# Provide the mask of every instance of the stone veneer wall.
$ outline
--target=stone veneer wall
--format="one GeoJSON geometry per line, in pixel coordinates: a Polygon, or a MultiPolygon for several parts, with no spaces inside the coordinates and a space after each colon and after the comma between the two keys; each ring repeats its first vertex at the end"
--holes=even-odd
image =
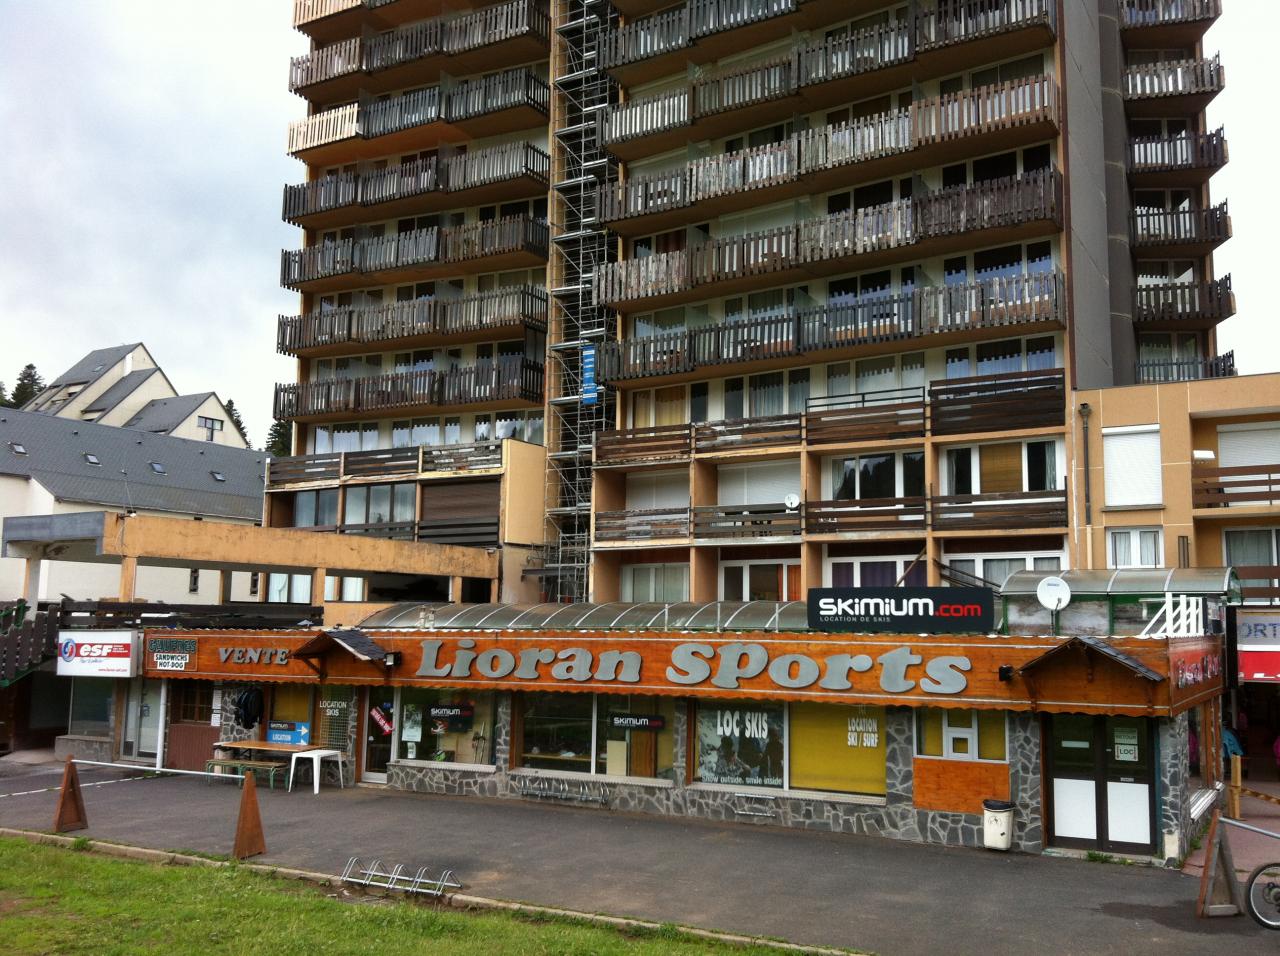
{"type": "Polygon", "coordinates": [[[1156,855],[1172,860],[1181,859],[1189,850],[1192,824],[1190,813],[1189,714],[1185,712],[1177,717],[1157,720],[1158,775],[1156,783],[1158,790],[1159,823],[1162,838],[1157,847],[1156,855]]]}
{"type": "MultiPolygon", "coordinates": [[[[674,816],[695,816],[713,820],[769,824],[806,829],[877,835],[913,841],[969,846],[982,846],[982,813],[951,813],[916,809],[913,804],[912,777],[914,729],[912,708],[886,707],[886,797],[883,805],[870,805],[845,799],[766,794],[744,798],[731,790],[683,785],[688,763],[688,708],[677,706],[673,723],[673,784],[600,781],[609,789],[609,809],[674,816]]],[[[496,772],[393,762],[387,772],[390,787],[419,792],[502,798],[521,798],[519,784],[537,771],[508,770],[512,695],[500,693],[494,725],[496,772]]],[[[1014,848],[1037,853],[1043,848],[1043,825],[1040,814],[1040,734],[1038,720],[1031,714],[1009,714],[1011,794],[1016,806],[1014,848]]],[[[584,779],[574,774],[573,786],[584,779]]]]}

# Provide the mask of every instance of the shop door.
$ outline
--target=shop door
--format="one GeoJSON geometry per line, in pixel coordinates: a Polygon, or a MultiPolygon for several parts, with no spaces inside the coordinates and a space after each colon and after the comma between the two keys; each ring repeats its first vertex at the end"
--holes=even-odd
{"type": "Polygon", "coordinates": [[[124,732],[122,738],[121,754],[122,758],[139,760],[155,758],[159,741],[161,681],[137,677],[130,681],[125,713],[126,717],[124,732]]]}
{"type": "Polygon", "coordinates": [[[395,713],[393,691],[389,688],[372,688],[365,694],[364,731],[364,754],[362,777],[364,782],[385,783],[388,763],[391,757],[394,740],[394,723],[395,713]]]}
{"type": "Polygon", "coordinates": [[[1050,786],[1050,843],[1060,846],[1144,854],[1155,852],[1154,725],[1147,718],[1063,714],[1048,716],[1046,733],[1050,786]]]}

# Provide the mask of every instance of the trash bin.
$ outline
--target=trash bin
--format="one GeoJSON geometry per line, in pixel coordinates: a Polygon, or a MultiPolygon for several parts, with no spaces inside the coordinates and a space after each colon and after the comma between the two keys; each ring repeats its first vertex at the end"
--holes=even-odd
{"type": "Polygon", "coordinates": [[[989,849],[1007,851],[1011,848],[1012,840],[1014,804],[1006,801],[994,799],[984,799],[983,803],[984,815],[984,846],[989,849]]]}

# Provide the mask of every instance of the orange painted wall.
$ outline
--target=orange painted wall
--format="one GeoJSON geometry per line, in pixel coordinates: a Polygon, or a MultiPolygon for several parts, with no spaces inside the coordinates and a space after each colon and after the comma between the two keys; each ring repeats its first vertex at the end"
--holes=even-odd
{"type": "Polygon", "coordinates": [[[918,809],[976,814],[982,813],[982,799],[987,798],[1008,800],[1010,794],[1009,763],[1000,763],[915,757],[913,761],[913,780],[914,806],[918,809]]]}

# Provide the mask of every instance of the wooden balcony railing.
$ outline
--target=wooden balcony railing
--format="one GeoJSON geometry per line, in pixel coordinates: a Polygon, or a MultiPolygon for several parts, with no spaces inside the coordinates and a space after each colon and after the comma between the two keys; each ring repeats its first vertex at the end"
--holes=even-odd
{"type": "Polygon", "coordinates": [[[309,182],[284,187],[283,219],[295,223],[315,214],[351,206],[371,206],[433,192],[459,192],[507,180],[528,177],[546,184],[549,175],[550,157],[546,152],[527,143],[511,143],[456,155],[427,157],[376,170],[331,174],[309,182]]]}
{"type": "Polygon", "coordinates": [[[1194,95],[1215,94],[1221,91],[1224,85],[1224,73],[1217,55],[1212,58],[1198,58],[1131,65],[1124,73],[1123,96],[1128,100],[1194,95]]]}
{"type": "Polygon", "coordinates": [[[1129,143],[1129,169],[1131,174],[1153,173],[1197,169],[1219,169],[1227,162],[1227,147],[1222,127],[1210,133],[1187,132],[1174,136],[1147,137],[1131,139],[1129,143]]]}
{"type": "Polygon", "coordinates": [[[611,69],[683,49],[691,43],[690,20],[688,6],[679,6],[632,22],[603,34],[598,55],[599,65],[605,69],[611,69]]]}
{"type": "Polygon", "coordinates": [[[445,370],[423,369],[350,379],[337,379],[276,385],[274,412],[275,418],[290,419],[412,407],[442,407],[500,402],[540,402],[543,395],[543,365],[526,358],[510,358],[467,367],[445,370]]]}
{"type": "Polygon", "coordinates": [[[596,512],[594,518],[594,537],[600,541],[617,541],[662,538],[688,538],[691,525],[690,508],[671,508],[596,512]]]}
{"type": "Polygon", "coordinates": [[[298,27],[302,25],[361,5],[364,0],[293,0],[293,26],[298,27]]]}
{"type": "Polygon", "coordinates": [[[317,280],[347,274],[374,273],[436,263],[459,263],[485,257],[524,252],[545,258],[548,245],[548,227],[545,221],[524,214],[490,221],[419,230],[356,240],[348,239],[315,245],[299,250],[283,250],[281,257],[281,285],[292,289],[317,280]]]}
{"type": "Polygon", "coordinates": [[[1280,565],[1247,566],[1235,565],[1234,568],[1241,582],[1241,593],[1244,600],[1251,603],[1265,603],[1280,604],[1280,565]]]}
{"type": "Polygon", "coordinates": [[[921,49],[971,40],[1041,23],[1052,29],[1056,26],[1056,0],[942,0],[936,9],[920,11],[917,26],[918,42],[921,49]]]}
{"type": "Polygon", "coordinates": [[[1046,322],[1065,323],[1064,278],[1058,271],[989,279],[966,285],[923,288],[900,293],[870,293],[850,301],[838,301],[810,309],[797,309],[687,330],[603,343],[598,352],[598,376],[603,381],[617,381],[690,372],[703,367],[809,354],[825,350],[921,337],[935,333],[1046,322]]]}
{"type": "Polygon", "coordinates": [[[692,452],[693,428],[692,424],[680,424],[612,431],[599,431],[594,433],[595,461],[600,464],[618,464],[656,460],[674,461],[688,458],[692,452]]]}
{"type": "Polygon", "coordinates": [[[1201,21],[1212,21],[1221,15],[1221,0],[1120,0],[1121,27],[1125,29],[1133,29],[1179,23],[1201,21]]]}
{"type": "Polygon", "coordinates": [[[849,443],[867,440],[889,440],[924,436],[926,429],[925,388],[921,386],[814,398],[807,400],[805,419],[805,440],[810,445],[849,443]]]}
{"type": "Polygon", "coordinates": [[[934,496],[930,499],[931,525],[936,530],[968,530],[1014,528],[1063,527],[1067,526],[1067,503],[1065,490],[1008,493],[1004,492],[962,495],[934,496]]]}
{"type": "Polygon", "coordinates": [[[1231,224],[1226,200],[1218,205],[1206,208],[1169,211],[1143,208],[1135,209],[1131,214],[1131,219],[1134,244],[1141,247],[1187,244],[1217,244],[1225,241],[1231,237],[1231,224]]]}
{"type": "Polygon", "coordinates": [[[788,509],[784,503],[765,503],[767,504],[693,506],[690,510],[693,537],[697,539],[717,539],[741,537],[756,537],[799,536],[803,529],[803,513],[801,509],[788,509]]]}
{"type": "Polygon", "coordinates": [[[453,299],[423,299],[368,306],[317,309],[304,315],[281,316],[278,323],[277,350],[284,354],[299,354],[307,350],[348,343],[390,342],[423,336],[443,336],[491,330],[496,332],[519,326],[545,331],[547,315],[547,298],[545,290],[532,286],[520,286],[453,299]]]}
{"type": "Polygon", "coordinates": [[[695,452],[717,452],[764,447],[773,447],[800,444],[803,438],[803,428],[802,415],[790,414],[755,418],[696,423],[693,427],[693,447],[695,452]]]}
{"type": "Polygon", "coordinates": [[[1042,170],[1021,175],[945,189],[929,194],[870,207],[855,209],[749,234],[718,237],[704,244],[677,251],[608,264],[598,270],[593,280],[596,302],[609,304],[685,292],[702,285],[785,270],[823,261],[909,246],[922,240],[1039,221],[1058,221],[1062,194],[1061,176],[1054,170],[1042,170]]]}
{"type": "Polygon", "coordinates": [[[924,531],[926,523],[926,498],[919,497],[849,500],[809,501],[804,503],[804,530],[807,535],[870,531],[924,531]]]}
{"type": "Polygon", "coordinates": [[[1133,317],[1135,322],[1173,322],[1214,324],[1235,314],[1235,300],[1231,288],[1231,277],[1228,275],[1213,281],[1200,283],[1173,283],[1162,285],[1136,287],[1133,294],[1133,317]]]}
{"type": "Polygon", "coordinates": [[[549,86],[531,68],[522,67],[485,77],[460,81],[456,85],[432,87],[380,100],[364,98],[359,102],[321,112],[290,124],[288,151],[293,154],[333,142],[355,137],[370,139],[438,121],[454,123],[486,114],[526,105],[543,113],[549,112],[549,86]]]}
{"type": "Polygon", "coordinates": [[[920,100],[907,107],[840,124],[818,127],[796,134],[783,141],[695,160],[677,169],[628,178],[624,185],[600,187],[601,217],[613,221],[680,208],[704,200],[794,182],[823,171],[903,153],[929,145],[1058,118],[1057,87],[1051,77],[1032,77],[948,95],[920,100]]]}
{"type": "Polygon", "coordinates": [[[1061,426],[1065,423],[1066,400],[1065,376],[1062,369],[1046,369],[1037,371],[995,374],[934,382],[929,386],[930,430],[935,435],[978,433],[1014,429],[1061,426]]]}
{"type": "MultiPolygon", "coordinates": [[[[1280,505],[1280,463],[1224,467],[1205,467],[1193,464],[1192,475],[1193,508],[1223,508],[1235,506],[1256,507],[1280,505]]],[[[1276,449],[1277,457],[1280,457],[1280,449],[1276,449]]]]}
{"type": "Polygon", "coordinates": [[[1230,377],[1237,375],[1233,352],[1227,352],[1222,355],[1196,359],[1164,361],[1140,360],[1135,364],[1135,379],[1140,384],[1174,382],[1230,377]]]}
{"type": "Polygon", "coordinates": [[[428,446],[305,455],[269,459],[267,469],[267,486],[274,487],[317,481],[336,481],[346,478],[390,477],[415,475],[428,472],[457,472],[500,468],[502,464],[502,441],[490,441],[462,445],[428,446]]]}

